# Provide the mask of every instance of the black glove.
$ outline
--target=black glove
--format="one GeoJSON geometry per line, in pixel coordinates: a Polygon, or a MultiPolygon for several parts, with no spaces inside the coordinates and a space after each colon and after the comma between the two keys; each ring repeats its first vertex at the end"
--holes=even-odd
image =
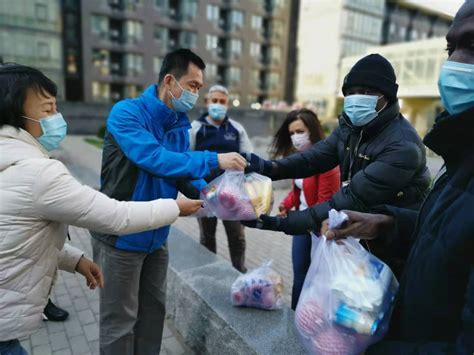
{"type": "Polygon", "coordinates": [[[248,165],[246,169],[245,168],[245,173],[249,173],[254,172],[270,177],[271,177],[273,168],[273,165],[271,160],[265,160],[261,158],[255,154],[251,153],[242,153],[242,156],[248,161],[248,165]]]}
{"type": "Polygon", "coordinates": [[[278,217],[274,217],[266,215],[260,215],[259,219],[247,221],[241,221],[241,225],[242,224],[248,227],[266,230],[279,231],[288,234],[288,223],[287,218],[278,217]]]}
{"type": "Polygon", "coordinates": [[[178,179],[180,180],[176,180],[176,186],[179,192],[180,192],[188,198],[193,199],[199,199],[200,197],[200,193],[199,189],[194,186],[191,182],[190,180],[182,179],[178,179]]]}

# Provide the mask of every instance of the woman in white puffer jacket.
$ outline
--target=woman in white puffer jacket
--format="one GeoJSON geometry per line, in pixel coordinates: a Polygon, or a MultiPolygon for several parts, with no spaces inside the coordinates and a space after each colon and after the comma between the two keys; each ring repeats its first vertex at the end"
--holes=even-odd
{"type": "Polygon", "coordinates": [[[0,354],[16,351],[25,353],[17,339],[32,334],[38,327],[58,268],[71,272],[77,271],[85,276],[90,289],[103,285],[102,275],[98,266],[84,256],[81,251],[65,243],[68,224],[111,234],[125,234],[154,229],[173,223],[179,215],[188,215],[198,211],[202,201],[183,199],[163,199],[147,202],[120,202],[76,181],[61,162],[50,158],[48,151],[57,148],[66,133],[66,123],[56,109],[56,85],[36,69],[14,64],[0,65],[0,316],[0,354]]]}

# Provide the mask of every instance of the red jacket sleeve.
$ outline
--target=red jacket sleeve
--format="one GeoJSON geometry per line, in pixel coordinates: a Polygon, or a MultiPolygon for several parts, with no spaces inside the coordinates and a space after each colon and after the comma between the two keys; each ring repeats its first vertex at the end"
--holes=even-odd
{"type": "Polygon", "coordinates": [[[288,193],[281,203],[286,208],[284,209],[289,210],[294,207],[295,207],[296,203],[295,199],[296,199],[295,193],[294,189],[295,191],[294,181],[292,184],[292,188],[288,193]]]}
{"type": "Polygon", "coordinates": [[[337,167],[332,169],[325,173],[320,174],[318,178],[318,192],[317,190],[318,195],[316,203],[320,203],[328,201],[340,188],[340,170],[338,165],[337,167]]]}

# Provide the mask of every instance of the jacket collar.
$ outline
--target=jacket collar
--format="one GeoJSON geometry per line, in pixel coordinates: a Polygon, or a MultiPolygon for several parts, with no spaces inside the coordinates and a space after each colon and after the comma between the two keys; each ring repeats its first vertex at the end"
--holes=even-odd
{"type": "Polygon", "coordinates": [[[148,87],[143,93],[140,98],[144,104],[145,108],[150,114],[152,117],[160,119],[162,124],[165,131],[170,129],[172,127],[178,126],[189,125],[189,121],[187,116],[185,113],[177,112],[171,109],[162,101],[161,101],[157,95],[158,90],[158,86],[155,84],[148,87]]]}
{"type": "Polygon", "coordinates": [[[426,146],[444,159],[447,164],[461,160],[466,156],[471,155],[474,149],[474,107],[455,115],[450,115],[447,111],[443,112],[437,117],[433,126],[425,137],[423,141],[426,146]]]}
{"type": "Polygon", "coordinates": [[[354,126],[344,111],[340,116],[339,121],[340,125],[347,125],[352,131],[357,132],[363,131],[370,136],[377,134],[385,125],[393,120],[399,116],[400,110],[398,101],[396,101],[386,107],[375,119],[366,125],[361,127],[354,126]]]}
{"type": "MultiPolygon", "coordinates": [[[[211,125],[207,120],[207,118],[209,114],[206,110],[198,119],[198,121],[206,125],[211,126],[211,125]]],[[[226,115],[220,126],[224,125],[225,124],[229,121],[229,117],[226,113],[226,115]]]]}
{"type": "Polygon", "coordinates": [[[38,154],[48,158],[50,157],[50,153],[40,144],[36,138],[32,136],[29,132],[21,128],[16,128],[12,126],[8,125],[4,125],[4,126],[0,128],[0,138],[15,139],[27,144],[33,148],[39,150],[38,154]]]}

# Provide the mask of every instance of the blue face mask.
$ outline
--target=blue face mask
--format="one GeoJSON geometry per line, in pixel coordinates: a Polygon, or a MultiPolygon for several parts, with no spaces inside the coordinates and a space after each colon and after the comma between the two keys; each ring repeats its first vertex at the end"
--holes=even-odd
{"type": "Polygon", "coordinates": [[[470,64],[451,61],[446,61],[442,66],[438,82],[438,85],[443,105],[450,114],[457,114],[465,111],[470,108],[474,107],[474,64],[470,64]]]}
{"type": "Polygon", "coordinates": [[[377,117],[378,115],[376,108],[379,97],[371,95],[354,94],[344,97],[344,111],[354,126],[363,126],[367,124],[377,117]]]}
{"type": "Polygon", "coordinates": [[[48,151],[50,151],[58,148],[61,141],[66,137],[67,129],[67,124],[63,117],[61,113],[57,113],[47,117],[40,120],[33,119],[25,116],[21,116],[27,119],[34,121],[39,122],[43,133],[41,136],[36,138],[41,145],[48,151]]]}
{"type": "Polygon", "coordinates": [[[170,90],[170,93],[172,97],[171,101],[174,109],[174,110],[178,112],[187,112],[193,108],[198,99],[199,95],[191,92],[192,91],[186,90],[185,91],[173,75],[173,78],[181,89],[182,91],[181,96],[178,98],[174,97],[170,90]]]}
{"type": "Polygon", "coordinates": [[[227,111],[227,107],[223,105],[219,104],[209,104],[208,109],[209,116],[213,119],[217,121],[223,120],[226,116],[227,111]]]}

